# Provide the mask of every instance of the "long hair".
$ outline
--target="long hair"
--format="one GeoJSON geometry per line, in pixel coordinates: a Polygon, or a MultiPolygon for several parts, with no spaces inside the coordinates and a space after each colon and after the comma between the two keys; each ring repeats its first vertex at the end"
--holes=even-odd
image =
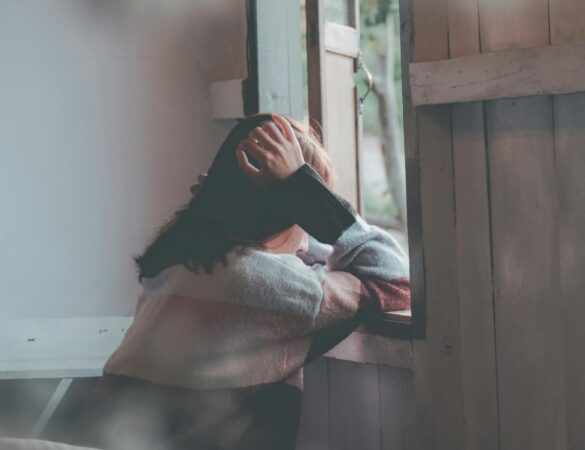
{"type": "MultiPolygon", "coordinates": [[[[256,114],[240,120],[222,144],[208,172],[205,182],[191,201],[174,213],[173,217],[158,232],[141,256],[134,257],[140,279],[153,277],[163,270],[178,263],[197,273],[201,266],[209,274],[217,261],[227,265],[227,254],[236,247],[242,250],[251,247],[261,247],[264,240],[290,227],[294,222],[286,215],[286,205],[281,204],[272,191],[260,187],[251,181],[238,166],[235,151],[240,141],[248,136],[252,129],[272,120],[271,114],[256,114]]],[[[318,137],[313,129],[290,117],[284,116],[291,124],[299,142],[305,160],[321,177],[327,185],[332,186],[334,176],[329,157],[321,145],[318,137]]],[[[256,163],[249,155],[251,163],[256,163]]]]}

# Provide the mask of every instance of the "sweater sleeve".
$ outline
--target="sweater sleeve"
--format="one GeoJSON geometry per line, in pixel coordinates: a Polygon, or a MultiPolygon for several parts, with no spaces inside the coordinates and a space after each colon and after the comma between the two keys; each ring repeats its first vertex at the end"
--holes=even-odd
{"type": "Polygon", "coordinates": [[[321,295],[312,326],[312,343],[307,358],[307,362],[324,353],[351,333],[364,319],[386,311],[401,310],[410,308],[410,288],[407,257],[396,240],[387,232],[364,221],[350,204],[329,190],[312,168],[305,164],[279,186],[277,191],[292,220],[304,228],[311,236],[308,254],[299,256],[308,265],[307,270],[315,271],[320,274],[321,295]]]}
{"type": "Polygon", "coordinates": [[[330,191],[306,165],[278,187],[276,195],[293,220],[315,238],[314,247],[323,250],[307,264],[294,254],[268,252],[261,249],[230,253],[227,265],[216,264],[212,273],[196,273],[180,265],[176,265],[145,281],[135,318],[121,345],[109,359],[104,371],[163,383],[199,388],[255,385],[282,380],[341,341],[371,313],[408,308],[410,299],[406,257],[395,240],[383,230],[368,224],[343,200],[330,191]]]}
{"type": "MultiPolygon", "coordinates": [[[[330,291],[338,291],[343,287],[360,293],[353,299],[360,308],[372,308],[384,311],[406,309],[410,307],[410,295],[407,257],[397,242],[390,234],[375,226],[367,224],[349,203],[329,190],[317,173],[306,163],[277,187],[277,192],[285,210],[293,221],[301,226],[313,237],[310,241],[309,254],[300,259],[311,265],[323,262],[327,269],[323,282],[325,295],[330,291]]],[[[324,302],[327,307],[327,297],[324,302]]]]}

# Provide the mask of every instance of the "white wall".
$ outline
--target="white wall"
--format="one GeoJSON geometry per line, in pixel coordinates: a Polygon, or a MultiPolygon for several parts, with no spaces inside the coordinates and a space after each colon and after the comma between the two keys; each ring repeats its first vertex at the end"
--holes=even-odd
{"type": "Polygon", "coordinates": [[[243,0],[0,0],[0,281],[0,316],[45,317],[131,314],[139,291],[131,256],[141,251],[154,231],[173,210],[189,198],[189,188],[198,173],[207,168],[231,124],[211,120],[207,84],[212,79],[246,78],[243,0]]]}

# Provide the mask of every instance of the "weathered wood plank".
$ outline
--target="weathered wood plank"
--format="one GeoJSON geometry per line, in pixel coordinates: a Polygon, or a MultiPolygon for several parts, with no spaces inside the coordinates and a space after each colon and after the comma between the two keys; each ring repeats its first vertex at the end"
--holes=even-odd
{"type": "Polygon", "coordinates": [[[455,210],[451,131],[451,120],[449,107],[418,107],[417,115],[421,172],[421,198],[423,213],[423,242],[425,253],[427,316],[427,338],[429,365],[426,369],[432,383],[430,404],[432,409],[433,448],[463,449],[464,421],[461,376],[461,348],[459,298],[456,263],[455,210]]]}
{"type": "Polygon", "coordinates": [[[411,341],[407,340],[396,339],[359,332],[354,332],[328,352],[325,356],[329,358],[362,363],[368,363],[403,369],[412,369],[413,362],[411,341]]]}
{"type": "Polygon", "coordinates": [[[567,412],[569,449],[585,448],[585,429],[582,425],[585,421],[585,358],[583,358],[583,344],[585,340],[585,328],[582,321],[585,316],[585,305],[583,301],[585,290],[585,279],[583,275],[585,263],[585,188],[585,94],[554,98],[556,160],[558,177],[559,201],[559,217],[561,284],[561,299],[565,313],[567,372],[567,412]]]}
{"type": "Polygon", "coordinates": [[[479,0],[480,39],[482,52],[505,50],[513,48],[532,47],[539,47],[549,45],[549,39],[548,30],[549,26],[548,15],[548,0],[479,0]]]}
{"type": "Polygon", "coordinates": [[[563,94],[585,91],[585,41],[567,44],[493,52],[433,62],[410,64],[410,75],[414,105],[440,104],[540,95],[563,94]]]}
{"type": "Polygon", "coordinates": [[[412,371],[400,370],[380,367],[380,425],[382,445],[382,450],[409,450],[413,448],[414,438],[416,431],[414,412],[414,388],[412,371]]]}
{"type": "Polygon", "coordinates": [[[358,58],[359,48],[359,37],[358,30],[354,28],[342,25],[326,22],[325,25],[325,32],[324,36],[325,42],[325,50],[354,58],[358,58]]]}
{"type": "Polygon", "coordinates": [[[328,127],[324,128],[327,144],[327,149],[338,177],[334,187],[336,192],[358,208],[359,204],[359,184],[358,161],[356,149],[357,140],[355,122],[358,106],[356,105],[354,75],[354,62],[353,58],[330,52],[326,52],[325,59],[325,82],[327,86],[327,97],[332,105],[325,110],[325,121],[328,127]]]}
{"type": "Polygon", "coordinates": [[[457,224],[457,267],[460,302],[461,350],[463,397],[464,401],[466,449],[492,450],[498,448],[498,423],[496,366],[493,305],[493,291],[491,261],[491,238],[486,155],[483,121],[483,105],[478,102],[464,105],[453,105],[453,146],[455,173],[457,224]]]}
{"type": "MultiPolygon", "coordinates": [[[[324,43],[325,23],[323,16],[324,5],[322,0],[306,0],[306,7],[307,44],[308,90],[309,113],[311,120],[311,124],[322,130],[327,128],[326,118],[325,116],[326,106],[325,102],[326,98],[325,67],[325,47],[324,43]]],[[[321,139],[324,146],[328,147],[327,137],[321,132],[321,139]]]]}
{"type": "MultiPolygon", "coordinates": [[[[465,419],[465,450],[493,450],[499,448],[498,435],[497,386],[494,326],[490,214],[487,162],[485,140],[483,103],[479,102],[452,105],[452,128],[456,221],[456,268],[459,279],[462,387],[465,419]]],[[[450,56],[456,57],[480,52],[477,0],[449,0],[449,38],[450,56]]]]}
{"type": "MultiPolygon", "coordinates": [[[[411,287],[412,335],[416,338],[423,338],[425,334],[426,323],[424,260],[422,241],[422,215],[420,199],[420,170],[418,146],[418,134],[416,120],[416,112],[411,99],[410,84],[404,76],[402,80],[405,164],[408,225],[409,256],[411,287]]],[[[402,73],[406,73],[413,56],[414,19],[412,8],[412,0],[399,0],[400,16],[400,23],[401,67],[402,73]]]]}
{"type": "MultiPolygon", "coordinates": [[[[581,320],[585,313],[585,305],[583,301],[585,289],[583,270],[585,266],[585,180],[584,175],[585,169],[585,94],[554,97],[555,142],[559,203],[560,260],[561,268],[561,289],[565,315],[567,370],[567,413],[568,447],[572,449],[585,448],[585,430],[583,426],[585,419],[585,360],[583,356],[582,344],[585,340],[585,329],[581,320]]],[[[585,2],[578,0],[550,0],[551,43],[560,44],[585,40],[585,28],[582,21],[585,16],[585,2]]]]}
{"type": "Polygon", "coordinates": [[[327,360],[324,358],[319,358],[304,368],[304,383],[302,408],[296,450],[330,450],[329,433],[329,425],[328,369],[327,360]]]}
{"type": "MultiPolygon", "coordinates": [[[[416,416],[422,432],[416,436],[416,449],[441,448],[456,450],[464,448],[463,435],[464,421],[461,382],[459,316],[456,274],[452,269],[455,265],[455,220],[450,109],[445,107],[429,107],[412,109],[410,89],[405,89],[405,118],[410,114],[416,122],[416,136],[414,154],[418,172],[420,187],[414,192],[420,196],[416,199],[409,195],[409,204],[419,202],[421,218],[419,242],[414,244],[422,247],[424,270],[424,288],[423,307],[426,311],[425,330],[425,341],[414,343],[416,397],[416,416]]],[[[403,28],[403,42],[413,41],[411,53],[402,53],[405,63],[446,59],[448,55],[448,28],[447,5],[445,0],[412,0],[412,10],[403,1],[401,15],[411,13],[413,28],[403,28]]],[[[413,321],[415,334],[417,330],[417,301],[413,305],[413,321]]],[[[412,155],[407,151],[407,169],[412,155]]],[[[409,232],[411,218],[409,213],[409,232]]]]}
{"type": "Polygon", "coordinates": [[[275,2],[271,0],[256,0],[255,10],[256,14],[258,94],[258,112],[282,112],[302,119],[303,112],[302,97],[302,71],[300,53],[301,49],[300,10],[299,6],[288,2],[275,2]]]}
{"type": "MultiPolygon", "coordinates": [[[[557,201],[552,102],[550,97],[532,97],[520,99],[500,100],[486,103],[487,138],[489,155],[493,242],[496,335],[500,440],[501,450],[524,448],[535,450],[562,449],[566,447],[564,338],[561,308],[555,308],[553,303],[560,291],[557,201]]],[[[502,1],[480,0],[480,22],[482,51],[492,51],[515,48],[549,45],[548,0],[526,0],[502,1]]]]}
{"type": "Polygon", "coordinates": [[[564,340],[561,308],[555,308],[554,300],[559,298],[559,269],[556,180],[553,135],[552,103],[548,96],[519,100],[502,100],[488,103],[486,113],[490,166],[493,232],[494,278],[496,293],[496,322],[497,360],[501,446],[502,450],[524,448],[539,450],[564,448],[565,430],[565,403],[564,340]]]}
{"type": "Polygon", "coordinates": [[[381,448],[380,421],[379,371],[377,366],[358,364],[341,361],[329,360],[329,406],[331,441],[331,448],[337,450],[377,450],[381,448]]]}

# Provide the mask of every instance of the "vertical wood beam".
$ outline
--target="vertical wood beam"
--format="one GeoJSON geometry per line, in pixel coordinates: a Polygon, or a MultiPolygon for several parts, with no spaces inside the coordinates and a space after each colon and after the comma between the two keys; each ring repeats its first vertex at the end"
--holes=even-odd
{"type": "MultiPolygon", "coordinates": [[[[565,316],[567,371],[567,416],[568,448],[574,449],[585,448],[585,430],[583,426],[585,419],[585,363],[582,346],[585,341],[585,329],[581,320],[585,314],[585,304],[582,300],[585,292],[585,280],[583,273],[585,262],[585,175],[585,94],[574,94],[553,97],[555,132],[555,142],[559,203],[559,213],[561,292],[565,316]]],[[[550,0],[550,18],[551,44],[564,44],[585,40],[585,28],[582,21],[585,16],[585,3],[581,0],[550,0]]]]}
{"type": "MultiPolygon", "coordinates": [[[[465,450],[493,450],[499,447],[496,364],[494,327],[490,211],[488,170],[485,141],[483,102],[452,105],[452,129],[455,190],[457,271],[459,283],[462,385],[465,420],[465,450]]],[[[477,0],[448,0],[449,22],[449,45],[451,58],[480,53],[479,17],[477,0]]]]}
{"type": "Polygon", "coordinates": [[[281,112],[301,119],[303,114],[300,14],[300,6],[297,2],[266,0],[255,0],[256,43],[258,96],[258,112],[281,112]]]}
{"type": "MultiPolygon", "coordinates": [[[[325,93],[326,85],[325,79],[326,75],[324,68],[325,62],[324,34],[325,32],[323,8],[323,0],[306,0],[307,51],[307,65],[315,68],[308,71],[308,98],[309,116],[315,120],[310,124],[322,130],[327,129],[326,118],[324,113],[326,109],[325,101],[326,97],[325,93]]],[[[321,140],[325,148],[328,148],[327,138],[321,130],[321,140]]]]}
{"type": "MultiPolygon", "coordinates": [[[[524,448],[535,450],[561,449],[566,447],[565,416],[565,368],[562,310],[554,300],[559,298],[560,286],[556,177],[552,101],[550,96],[492,101],[486,103],[486,116],[492,214],[495,305],[500,441],[501,450],[524,448]]],[[[480,0],[480,23],[482,51],[549,45],[548,0],[480,0]]]]}
{"type": "MultiPolygon", "coordinates": [[[[461,376],[459,321],[459,304],[457,284],[455,244],[455,209],[450,108],[445,106],[413,108],[408,79],[403,80],[409,224],[409,235],[411,254],[411,277],[413,285],[413,319],[417,426],[422,432],[417,434],[417,449],[451,449],[464,449],[463,432],[464,421],[461,376]]],[[[401,10],[403,73],[408,73],[407,67],[410,62],[438,60],[449,58],[447,0],[404,0],[400,2],[401,10]]]]}

